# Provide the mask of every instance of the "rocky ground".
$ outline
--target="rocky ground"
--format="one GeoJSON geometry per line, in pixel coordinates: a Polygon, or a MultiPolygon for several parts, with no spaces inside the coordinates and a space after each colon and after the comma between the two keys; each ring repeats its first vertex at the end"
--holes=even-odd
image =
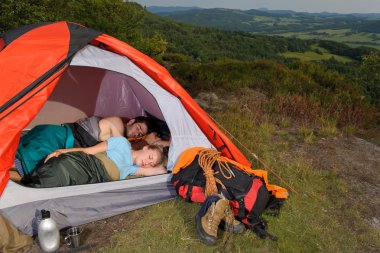
{"type": "Polygon", "coordinates": [[[374,141],[370,141],[357,136],[344,136],[346,137],[324,138],[311,145],[301,144],[292,146],[290,154],[294,156],[302,156],[311,164],[313,168],[323,170],[332,170],[341,178],[342,178],[352,186],[352,190],[347,195],[352,201],[362,203],[367,207],[363,217],[374,227],[380,231],[380,145],[374,141]]]}

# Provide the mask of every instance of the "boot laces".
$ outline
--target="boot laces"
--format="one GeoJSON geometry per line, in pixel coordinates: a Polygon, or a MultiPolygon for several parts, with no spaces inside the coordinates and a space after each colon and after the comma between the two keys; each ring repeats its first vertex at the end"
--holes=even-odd
{"type": "Polygon", "coordinates": [[[214,217],[216,206],[217,205],[213,205],[209,208],[213,208],[211,209],[211,213],[208,217],[208,228],[214,232],[216,232],[218,227],[215,223],[214,221],[214,217]]]}
{"type": "Polygon", "coordinates": [[[231,208],[227,208],[226,210],[225,208],[225,217],[224,215],[225,225],[226,227],[232,229],[235,224],[234,225],[235,221],[235,220],[234,216],[232,212],[233,211],[229,209],[231,208]]]}

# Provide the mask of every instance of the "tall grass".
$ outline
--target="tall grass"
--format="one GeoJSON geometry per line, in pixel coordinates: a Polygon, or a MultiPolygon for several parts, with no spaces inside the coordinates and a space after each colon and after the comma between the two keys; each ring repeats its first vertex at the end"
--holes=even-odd
{"type": "Polygon", "coordinates": [[[199,91],[217,91],[227,94],[240,93],[240,96],[250,101],[244,103],[250,107],[259,105],[253,102],[258,98],[248,96],[247,91],[252,90],[260,92],[267,97],[265,106],[262,102],[256,110],[258,118],[263,115],[260,111],[267,110],[298,121],[304,124],[309,123],[316,124],[323,119],[336,120],[338,128],[348,125],[361,127],[377,121],[379,115],[379,110],[367,101],[363,89],[353,82],[347,82],[338,72],[328,71],[320,65],[309,63],[298,63],[290,68],[274,62],[265,60],[249,61],[222,61],[203,64],[195,64],[181,63],[174,66],[171,71],[177,79],[196,94],[199,91]]]}
{"type": "Polygon", "coordinates": [[[373,107],[363,104],[363,105],[344,103],[340,100],[339,101],[335,100],[323,105],[320,100],[312,95],[300,94],[279,94],[270,101],[270,105],[275,112],[294,119],[303,124],[310,124],[314,125],[323,124],[327,121],[332,122],[336,122],[336,127],[343,127],[347,125],[358,126],[364,126],[370,122],[374,122],[378,116],[379,112],[373,107]]]}

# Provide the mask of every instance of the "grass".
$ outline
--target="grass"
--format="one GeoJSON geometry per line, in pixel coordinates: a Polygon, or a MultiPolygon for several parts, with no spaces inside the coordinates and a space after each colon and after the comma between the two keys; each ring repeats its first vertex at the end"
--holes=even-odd
{"type": "Polygon", "coordinates": [[[331,58],[335,58],[337,61],[344,62],[349,62],[352,60],[347,57],[335,55],[330,53],[324,52],[321,54],[319,54],[313,51],[307,51],[303,53],[295,52],[287,52],[280,54],[283,56],[289,58],[296,58],[301,60],[302,61],[316,61],[327,60],[331,58]]]}
{"type": "Polygon", "coordinates": [[[274,23],[275,21],[275,19],[271,17],[259,16],[255,16],[254,18],[253,16],[253,21],[257,22],[261,22],[274,23]]]}
{"type": "Polygon", "coordinates": [[[321,30],[316,30],[312,32],[290,32],[275,34],[278,35],[288,37],[294,37],[302,39],[311,39],[332,40],[338,42],[345,43],[353,47],[365,46],[372,47],[380,50],[380,35],[375,33],[359,33],[354,31],[350,29],[319,29],[321,30]]]}
{"type": "Polygon", "coordinates": [[[288,131],[284,130],[280,130],[276,132],[276,134],[283,137],[288,136],[288,131]]]}
{"type": "Polygon", "coordinates": [[[313,129],[308,128],[304,127],[302,127],[299,129],[299,133],[303,139],[305,143],[310,144],[314,143],[316,139],[316,135],[315,137],[313,129]]]}
{"type": "Polygon", "coordinates": [[[313,44],[312,46],[311,44],[311,49],[314,50],[318,50],[323,53],[328,53],[330,52],[326,49],[322,47],[318,46],[318,44],[313,44]]]}
{"type": "MultiPolygon", "coordinates": [[[[369,225],[362,220],[360,216],[363,206],[358,203],[347,203],[351,186],[331,172],[310,168],[301,156],[292,160],[280,159],[284,153],[283,143],[277,143],[273,141],[273,137],[283,130],[270,123],[254,124],[249,112],[242,114],[238,113],[239,108],[232,106],[223,112],[214,113],[213,117],[224,125],[237,139],[242,141],[248,148],[257,154],[270,166],[275,169],[277,174],[295,189],[299,194],[290,191],[290,196],[278,217],[264,216],[269,222],[269,232],[280,238],[277,242],[259,239],[253,232],[247,231],[239,235],[230,235],[219,231],[219,238],[216,246],[207,246],[200,242],[195,227],[194,217],[201,205],[196,203],[186,203],[180,199],[169,201],[135,211],[136,214],[144,217],[136,221],[130,220],[133,225],[133,229],[115,234],[111,239],[112,247],[104,248],[100,252],[269,252],[374,252],[380,248],[380,234],[372,230],[369,225]]],[[[314,134],[312,129],[302,127],[299,132],[305,139],[314,134]]],[[[269,182],[284,186],[279,179],[269,173],[269,182]]],[[[332,129],[335,122],[325,123],[332,129]]],[[[249,153],[242,149],[249,158],[249,153]]]]}
{"type": "Polygon", "coordinates": [[[299,20],[291,18],[282,18],[277,22],[279,26],[280,25],[286,25],[295,24],[299,24],[300,22],[299,20]]]}
{"type": "Polygon", "coordinates": [[[337,126],[337,122],[334,120],[323,120],[322,124],[321,124],[322,126],[319,131],[319,135],[320,135],[323,137],[334,137],[338,135],[339,133],[337,126]]]}
{"type": "Polygon", "coordinates": [[[280,126],[285,128],[290,126],[291,124],[291,120],[288,118],[286,118],[282,117],[280,121],[280,126]]]}

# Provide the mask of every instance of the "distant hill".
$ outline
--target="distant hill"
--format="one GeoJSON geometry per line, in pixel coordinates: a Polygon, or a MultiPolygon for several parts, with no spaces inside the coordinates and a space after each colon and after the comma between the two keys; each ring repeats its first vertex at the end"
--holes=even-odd
{"type": "Polygon", "coordinates": [[[340,14],[324,12],[322,13],[311,13],[288,11],[275,11],[263,9],[259,10],[237,10],[229,9],[215,8],[213,9],[192,9],[179,11],[161,12],[157,12],[158,15],[174,20],[185,23],[201,26],[213,27],[226,30],[243,31],[253,33],[259,33],[271,35],[280,35],[290,37],[305,39],[327,39],[345,43],[354,46],[365,46],[374,47],[380,49],[380,14],[340,14]]]}
{"type": "Polygon", "coordinates": [[[257,34],[253,34],[240,31],[228,31],[220,29],[197,26],[179,23],[156,15],[148,12],[141,25],[140,30],[150,36],[157,32],[161,33],[168,42],[168,53],[180,53],[191,57],[201,62],[217,60],[230,59],[248,60],[260,58],[273,59],[277,59],[281,58],[280,53],[289,51],[302,52],[308,50],[310,46],[315,42],[291,38],[287,38],[274,36],[266,36],[257,34]]]}
{"type": "Polygon", "coordinates": [[[151,6],[147,7],[147,10],[152,13],[164,13],[175,12],[186,11],[196,9],[201,9],[198,7],[166,7],[154,6],[151,6]]]}
{"type": "MultiPolygon", "coordinates": [[[[270,13],[279,14],[294,14],[301,13],[307,15],[311,15],[324,16],[328,15],[329,16],[333,15],[337,16],[342,15],[348,15],[346,14],[341,14],[333,12],[320,12],[318,13],[298,12],[290,10],[272,10],[265,8],[260,8],[257,10],[270,13]]],[[[374,19],[380,19],[380,13],[352,13],[348,14],[356,17],[374,19]]]]}
{"type": "MultiPolygon", "coordinates": [[[[191,58],[198,62],[204,62],[231,59],[238,60],[269,59],[281,61],[285,61],[289,58],[301,58],[314,61],[328,60],[332,58],[339,61],[346,62],[353,60],[360,61],[363,55],[368,54],[371,49],[363,47],[352,48],[342,43],[331,41],[322,41],[279,36],[270,36],[239,31],[226,30],[201,26],[197,26],[181,23],[148,12],[139,28],[146,36],[151,37],[158,31],[168,43],[166,53],[181,54],[191,58]],[[307,58],[303,57],[303,53],[307,53],[307,58]],[[292,52],[296,54],[288,54],[292,52]]],[[[256,9],[249,12],[259,12],[256,9]]],[[[338,64],[333,62],[335,66],[338,64]]]]}

